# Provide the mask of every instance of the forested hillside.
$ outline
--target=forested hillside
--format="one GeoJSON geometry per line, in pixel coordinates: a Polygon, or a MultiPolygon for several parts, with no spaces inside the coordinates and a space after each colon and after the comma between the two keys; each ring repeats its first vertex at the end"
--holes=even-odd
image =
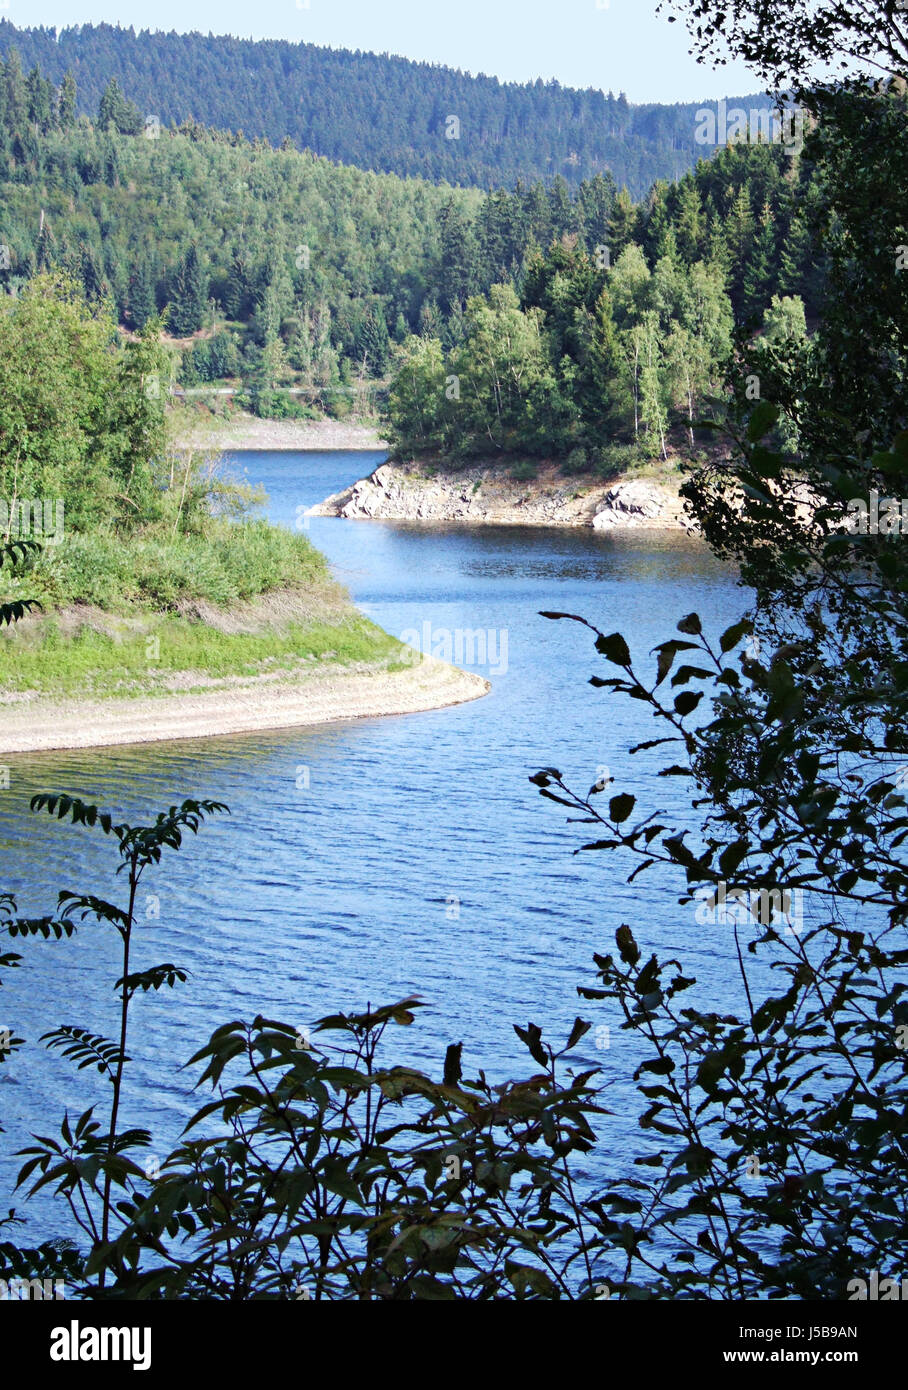
{"type": "MultiPolygon", "coordinates": [[[[57,84],[71,71],[78,86],[78,111],[94,115],[106,85],[113,77],[144,117],[157,116],[163,124],[193,119],[211,127],[236,130],[280,144],[287,136],[296,146],[359,167],[488,188],[562,175],[572,186],[609,170],[618,183],[641,197],[655,180],[680,177],[705,151],[695,140],[697,103],[630,105],[623,94],[571,90],[554,81],[514,84],[385,55],[331,50],[308,44],[145,32],[105,25],[52,29],[18,29],[6,21],[0,23],[0,54],[16,46],[27,70],[37,65],[57,84]]],[[[764,95],[729,100],[747,110],[770,104],[764,95]]]]}
{"type": "MultiPolygon", "coordinates": [[[[607,372],[590,335],[606,331],[601,295],[610,284],[623,351],[681,352],[680,328],[698,340],[697,381],[711,381],[734,323],[758,322],[775,297],[800,297],[813,317],[822,295],[822,270],[807,252],[807,221],[817,194],[814,172],[775,144],[736,143],[672,184],[657,182],[637,205],[606,175],[570,187],[563,178],[487,193],[359,170],[289,147],[280,149],[191,123],[146,134],[143,119],[113,79],[103,91],[93,120],[77,114],[78,87],[70,73],[56,86],[36,68],[26,74],[15,49],[0,66],[0,288],[16,294],[41,270],[59,270],[80,281],[89,300],[109,300],[122,327],[136,332],[159,315],[179,347],[178,378],[187,388],[210,382],[243,382],[259,413],[350,412],[356,392],[405,368],[436,375],[472,376],[460,358],[482,314],[474,300],[494,292],[495,311],[486,326],[491,344],[509,337],[496,312],[530,314],[513,323],[518,336],[542,332],[543,364],[554,385],[536,400],[533,423],[510,421],[518,447],[566,452],[602,441],[620,419],[655,420],[640,394],[652,376],[637,362],[634,378],[606,402],[590,374],[607,372]],[[680,306],[683,298],[703,293],[719,317],[710,329],[680,306]],[[577,411],[599,412],[595,428],[578,426],[577,411]],[[634,336],[646,320],[643,348],[634,336]]],[[[483,405],[478,423],[439,391],[434,402],[441,413],[426,437],[462,453],[487,437],[483,405]]],[[[646,424],[648,448],[665,453],[662,427],[646,424]]],[[[405,410],[397,417],[402,441],[420,436],[405,410]]],[[[664,398],[696,395],[665,378],[664,398]]]]}
{"type": "MultiPolygon", "coordinates": [[[[828,205],[828,176],[809,160],[790,162],[779,146],[758,143],[730,146],[673,186],[655,185],[645,202],[633,208],[620,194],[613,205],[603,243],[594,246],[575,233],[529,254],[514,284],[494,284],[486,295],[470,297],[455,340],[421,334],[404,343],[390,397],[391,438],[398,458],[431,457],[451,466],[471,457],[513,458],[519,477],[534,477],[534,457],[557,458],[568,474],[615,476],[635,464],[695,455],[708,437],[697,433],[697,420],[726,407],[729,366],[736,340],[754,339],[755,369],[740,385],[748,400],[759,400],[764,384],[778,376],[780,356],[806,358],[810,351],[808,324],[822,309],[825,281],[823,232],[836,226],[828,205]]],[[[786,449],[798,441],[793,416],[779,424],[778,443],[786,449]]]]}

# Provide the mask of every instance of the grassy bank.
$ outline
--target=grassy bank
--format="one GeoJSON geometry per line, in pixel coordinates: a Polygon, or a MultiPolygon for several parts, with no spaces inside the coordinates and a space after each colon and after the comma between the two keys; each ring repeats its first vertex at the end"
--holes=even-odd
{"type": "MultiPolygon", "coordinates": [[[[85,619],[78,612],[69,611],[23,626],[12,639],[4,639],[2,694],[32,691],[44,694],[132,697],[202,691],[211,680],[234,676],[304,674],[318,661],[358,668],[366,666],[395,670],[403,668],[401,644],[363,617],[349,616],[336,622],[282,623],[255,631],[229,632],[200,618],[156,617],[135,621],[100,619],[96,613],[85,619]]],[[[221,616],[227,621],[233,615],[226,609],[221,616]]]]}
{"type": "Polygon", "coordinates": [[[274,590],[292,589],[312,595],[313,601],[331,602],[339,592],[322,557],[304,537],[262,521],[234,522],[210,519],[200,532],[171,534],[163,527],[150,527],[128,537],[116,534],[68,534],[60,546],[47,545],[34,563],[5,585],[8,594],[37,598],[46,608],[89,603],[111,612],[174,611],[197,599],[224,606],[274,590]]]}
{"type": "Polygon", "coordinates": [[[130,537],[74,535],[48,548],[20,573],[4,580],[4,597],[38,599],[43,610],[3,633],[0,690],[8,696],[30,691],[46,694],[132,697],[202,689],[214,678],[302,673],[316,662],[395,669],[402,665],[400,644],[357,612],[343,589],[332,578],[325,560],[304,537],[261,522],[236,522],[212,521],[204,534],[169,536],[155,529],[130,537]]]}
{"type": "Polygon", "coordinates": [[[105,304],[86,301],[79,285],[61,273],[37,274],[18,296],[0,296],[0,355],[5,365],[0,410],[0,602],[39,605],[0,638],[0,697],[9,711],[37,702],[37,697],[179,695],[220,684],[300,673],[317,662],[348,670],[385,669],[402,659],[402,647],[358,613],[321,556],[302,535],[254,517],[263,496],[242,480],[228,477],[216,450],[204,446],[175,450],[166,409],[173,369],[170,350],[154,321],[138,335],[120,336],[105,304]],[[9,538],[38,542],[24,553],[4,547],[9,538]]]}

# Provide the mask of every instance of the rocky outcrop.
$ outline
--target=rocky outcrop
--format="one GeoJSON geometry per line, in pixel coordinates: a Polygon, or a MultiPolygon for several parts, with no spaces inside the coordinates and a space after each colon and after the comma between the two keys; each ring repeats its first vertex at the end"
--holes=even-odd
{"type": "Polygon", "coordinates": [[[610,487],[606,493],[603,505],[598,508],[592,520],[593,529],[603,530],[621,526],[654,527],[669,529],[690,529],[690,523],[685,519],[683,505],[677,489],[653,480],[637,479],[626,479],[610,487]]]}
{"type": "Polygon", "coordinates": [[[552,526],[591,526],[598,531],[621,528],[688,529],[676,487],[645,477],[626,478],[614,483],[591,483],[567,479],[552,466],[540,467],[536,478],[526,482],[515,481],[509,467],[498,464],[473,466],[445,474],[422,465],[382,465],[375,472],[313,508],[309,514],[428,523],[450,522],[552,526]]]}

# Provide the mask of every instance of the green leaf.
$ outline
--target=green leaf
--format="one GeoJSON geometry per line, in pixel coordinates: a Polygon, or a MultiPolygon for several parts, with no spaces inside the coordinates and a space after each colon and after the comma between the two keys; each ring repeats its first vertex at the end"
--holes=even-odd
{"type": "Polygon", "coordinates": [[[720,647],[723,654],[727,653],[739,644],[745,636],[750,635],[753,630],[753,622],[749,619],[744,619],[728,628],[720,637],[720,647]]]}
{"type": "Polygon", "coordinates": [[[619,824],[628,819],[636,803],[636,798],[627,792],[612,797],[609,802],[609,815],[612,821],[619,824]]]}
{"type": "Polygon", "coordinates": [[[760,401],[752,413],[748,424],[747,437],[750,442],[755,443],[760,440],[774,428],[778,421],[781,413],[779,408],[767,401],[760,401]]]}
{"type": "Polygon", "coordinates": [[[615,664],[627,668],[631,662],[631,657],[629,649],[622,635],[618,632],[608,635],[600,635],[597,639],[595,644],[597,651],[615,664]]]}

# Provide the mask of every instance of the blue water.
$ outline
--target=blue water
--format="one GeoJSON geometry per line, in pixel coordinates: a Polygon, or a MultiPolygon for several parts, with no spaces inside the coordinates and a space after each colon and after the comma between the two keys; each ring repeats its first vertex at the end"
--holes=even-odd
{"type": "MultiPolygon", "coordinates": [[[[6,886],[18,894],[21,912],[50,912],[60,887],[112,894],[110,847],[103,837],[28,815],[28,798],[38,790],[68,790],[139,820],[189,795],[224,800],[232,811],[166,860],[149,883],[135,968],[172,960],[191,972],[177,992],[138,1000],[133,1017],[127,1121],[150,1128],[159,1158],[172,1146],[193,1104],[180,1066],[220,1023],[260,1012],[303,1027],[331,1010],[357,1010],[417,993],[428,1003],[413,1028],[392,1030],[388,1056],[439,1073],[448,1042],[463,1040],[465,1069],[501,1077],[532,1064],[511,1026],[533,1020],[560,1041],[578,1012],[611,1030],[608,1051],[588,1036],[577,1057],[605,1068],[613,1111],[603,1154],[622,1155],[639,1142],[634,1132],[634,1042],[600,1006],[577,999],[576,985],[594,983],[591,954],[611,948],[616,927],[630,922],[645,949],[671,950],[700,981],[699,1000],[731,1008],[738,1000],[728,934],[697,926],[693,907],[678,907],[683,882],[653,873],[626,885],[631,864],[608,854],[574,855],[585,828],[565,823],[566,812],[541,798],[526,778],[551,763],[583,791],[608,767],[618,789],[631,786],[647,811],[677,805],[680,784],[654,776],[660,760],[628,757],[629,745],[658,734],[645,708],[589,686],[591,673],[608,673],[585,628],[541,619],[539,609],[576,611],[607,631],[622,630],[641,657],[693,608],[713,631],[729,625],[746,606],[733,574],[685,536],[506,527],[434,528],[311,517],[307,533],[365,612],[391,632],[480,630],[507,637],[506,671],[476,665],[494,684],[487,698],[448,710],[302,730],[91,751],[24,755],[12,760],[10,789],[0,794],[0,837],[6,886]]],[[[71,943],[27,943],[25,968],[4,974],[0,1020],[29,1042],[0,1073],[4,1136],[0,1197],[9,1206],[10,1149],[34,1130],[53,1132],[64,1109],[77,1113],[108,1094],[96,1072],[78,1072],[37,1043],[41,1032],[73,1022],[111,1036],[115,1032],[116,941],[99,926],[88,923],[71,943]]],[[[245,453],[231,466],[268,489],[270,517],[292,527],[307,507],[373,469],[382,454],[245,453]]],[[[60,1212],[43,1196],[30,1205],[29,1236],[60,1234],[60,1212]]]]}

